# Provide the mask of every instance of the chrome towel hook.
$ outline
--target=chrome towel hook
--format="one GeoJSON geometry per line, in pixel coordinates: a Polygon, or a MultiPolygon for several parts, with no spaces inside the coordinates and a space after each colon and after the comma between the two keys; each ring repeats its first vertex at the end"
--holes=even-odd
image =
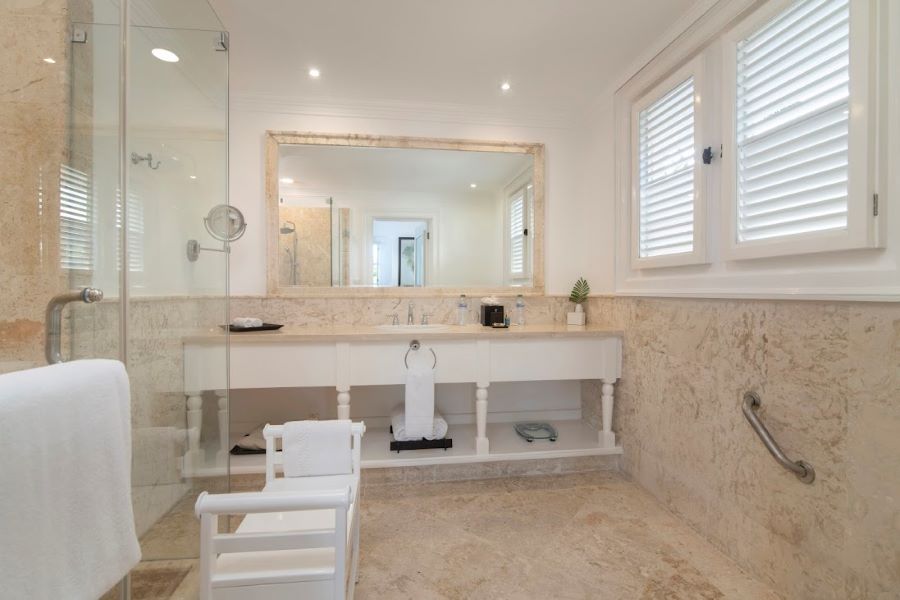
{"type": "MultiPolygon", "coordinates": [[[[421,347],[421,343],[417,340],[412,340],[409,345],[409,347],[404,357],[404,363],[407,369],[409,369],[408,360],[409,353],[412,351],[418,351],[421,347]]],[[[428,347],[432,355],[434,360],[432,369],[434,370],[436,368],[437,360],[436,354],[433,349],[433,348],[428,347]]]]}

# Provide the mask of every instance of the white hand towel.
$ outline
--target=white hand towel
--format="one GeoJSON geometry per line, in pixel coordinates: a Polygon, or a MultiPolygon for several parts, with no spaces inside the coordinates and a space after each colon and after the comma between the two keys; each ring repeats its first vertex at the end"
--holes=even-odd
{"type": "Polygon", "coordinates": [[[131,428],[129,382],[123,364],[109,360],[84,360],[0,375],[0,529],[2,536],[0,543],[0,596],[7,598],[52,599],[65,598],[93,600],[105,593],[141,559],[134,524],[131,495],[131,428]]]}
{"type": "Polygon", "coordinates": [[[286,477],[351,474],[352,470],[351,420],[336,420],[318,421],[310,420],[287,422],[284,426],[282,443],[283,447],[283,469],[286,477]]]}
{"type": "Polygon", "coordinates": [[[434,412],[433,427],[431,433],[427,435],[416,438],[407,435],[405,425],[405,413],[404,406],[402,405],[394,409],[391,416],[391,424],[394,439],[398,441],[404,441],[419,440],[423,438],[430,440],[443,439],[448,434],[448,423],[439,412],[434,412]]]}
{"type": "Polygon", "coordinates": [[[263,324],[263,320],[259,318],[243,317],[236,317],[232,319],[231,324],[236,327],[243,328],[261,327],[263,324]]]}
{"type": "Polygon", "coordinates": [[[412,439],[419,439],[433,434],[434,424],[434,381],[433,358],[431,354],[425,347],[421,347],[418,352],[411,352],[407,359],[408,364],[405,389],[405,434],[412,439]]]}

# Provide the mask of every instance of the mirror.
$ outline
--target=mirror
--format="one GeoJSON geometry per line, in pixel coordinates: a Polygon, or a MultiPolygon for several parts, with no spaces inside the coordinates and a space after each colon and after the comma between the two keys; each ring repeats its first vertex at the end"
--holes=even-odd
{"type": "Polygon", "coordinates": [[[269,292],[275,294],[310,295],[334,295],[352,290],[425,294],[514,290],[516,294],[542,292],[543,166],[542,145],[346,135],[342,136],[269,132],[267,152],[267,191],[269,211],[269,292]]]}

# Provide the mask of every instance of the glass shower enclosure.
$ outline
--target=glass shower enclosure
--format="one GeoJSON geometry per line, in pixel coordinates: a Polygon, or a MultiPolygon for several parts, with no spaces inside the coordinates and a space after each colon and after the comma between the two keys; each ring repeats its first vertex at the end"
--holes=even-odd
{"type": "Polygon", "coordinates": [[[210,210],[227,202],[228,95],[228,37],[206,0],[52,0],[40,3],[1,3],[0,21],[17,33],[7,37],[12,68],[0,71],[0,177],[3,234],[0,238],[0,285],[19,294],[3,294],[0,303],[0,372],[44,365],[44,309],[52,296],[89,287],[103,290],[102,302],[69,304],[61,323],[63,360],[104,357],[124,361],[131,381],[133,441],[132,497],[144,561],[132,572],[130,596],[148,598],[160,581],[188,588],[196,574],[198,537],[191,507],[199,490],[226,491],[228,484],[227,332],[220,326],[228,322],[228,244],[212,237],[203,222],[210,210]],[[198,333],[220,335],[226,340],[208,368],[222,375],[216,390],[185,390],[182,339],[198,333]],[[186,249],[191,239],[207,250],[190,260],[186,249]]]}

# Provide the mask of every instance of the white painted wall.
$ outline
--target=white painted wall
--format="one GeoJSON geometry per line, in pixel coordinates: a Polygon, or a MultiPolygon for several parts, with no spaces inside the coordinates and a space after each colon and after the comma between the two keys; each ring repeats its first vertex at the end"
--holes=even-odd
{"type": "Polygon", "coordinates": [[[273,105],[269,111],[265,104],[254,99],[233,99],[230,122],[230,202],[243,211],[250,225],[245,236],[233,246],[231,261],[231,290],[234,295],[265,295],[266,250],[264,173],[264,135],[266,130],[282,130],[383,135],[400,135],[545,143],[546,149],[546,227],[545,260],[546,290],[548,294],[567,294],[577,277],[586,276],[595,292],[612,292],[614,283],[613,254],[612,116],[611,97],[593,111],[593,122],[589,128],[582,122],[552,122],[531,119],[532,126],[513,119],[465,118],[451,112],[444,116],[431,111],[418,115],[409,111],[396,114],[368,113],[364,110],[311,110],[300,106],[273,105]]]}

